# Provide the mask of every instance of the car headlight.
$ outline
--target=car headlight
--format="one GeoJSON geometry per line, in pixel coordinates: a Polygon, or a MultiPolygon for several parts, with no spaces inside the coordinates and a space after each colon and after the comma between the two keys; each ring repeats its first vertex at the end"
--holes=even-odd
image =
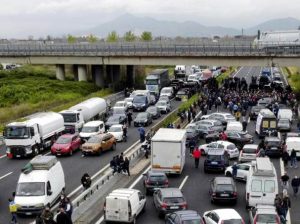
{"type": "Polygon", "coordinates": [[[143,107],[147,105],[143,104],[141,106],[143,107]]]}
{"type": "Polygon", "coordinates": [[[36,204],[35,207],[40,208],[44,207],[44,204],[42,203],[38,203],[40,204],[36,204]]]}
{"type": "Polygon", "coordinates": [[[147,122],[147,118],[146,120],[143,121],[146,122],[147,122]]]}
{"type": "Polygon", "coordinates": [[[25,149],[26,153],[31,153],[32,151],[31,146],[25,146],[25,149]]]}

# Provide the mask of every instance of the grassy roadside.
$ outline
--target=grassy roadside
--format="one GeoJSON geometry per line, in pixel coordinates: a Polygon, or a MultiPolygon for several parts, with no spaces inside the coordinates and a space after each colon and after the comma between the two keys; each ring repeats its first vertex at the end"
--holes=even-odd
{"type": "Polygon", "coordinates": [[[222,85],[223,80],[226,80],[224,79],[229,78],[233,71],[234,72],[236,69],[236,67],[234,67],[230,66],[227,71],[218,76],[216,79],[220,87],[221,83],[222,85]]]}
{"type": "Polygon", "coordinates": [[[286,77],[288,82],[293,90],[296,94],[300,94],[300,68],[298,67],[283,67],[282,69],[284,74],[286,77]]]}

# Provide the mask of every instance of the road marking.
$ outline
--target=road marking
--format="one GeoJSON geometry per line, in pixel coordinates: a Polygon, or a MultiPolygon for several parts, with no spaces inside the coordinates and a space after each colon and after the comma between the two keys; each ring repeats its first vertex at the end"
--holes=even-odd
{"type": "MultiPolygon", "coordinates": [[[[282,158],[280,158],[280,165],[281,175],[284,175],[285,172],[284,165],[282,158]]],[[[290,210],[289,208],[286,219],[287,220],[286,224],[291,224],[290,210]]]]}
{"type": "Polygon", "coordinates": [[[10,172],[0,177],[0,181],[1,180],[8,176],[12,174],[14,172],[10,172]]]}
{"type": "Polygon", "coordinates": [[[1,157],[0,155],[0,159],[7,157],[5,156],[7,155],[2,155],[1,157]]]}
{"type": "Polygon", "coordinates": [[[179,188],[181,191],[183,187],[187,180],[189,176],[186,176],[183,180],[179,187],[179,188]]]}
{"type": "Polygon", "coordinates": [[[238,71],[233,75],[233,78],[241,71],[243,67],[240,67],[238,71]]]}

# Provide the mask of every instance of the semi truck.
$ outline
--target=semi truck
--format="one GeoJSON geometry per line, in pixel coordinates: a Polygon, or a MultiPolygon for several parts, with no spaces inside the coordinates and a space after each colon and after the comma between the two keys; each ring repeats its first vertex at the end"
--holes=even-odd
{"type": "Polygon", "coordinates": [[[170,82],[168,69],[155,69],[148,74],[145,80],[146,90],[147,90],[151,91],[149,92],[156,95],[157,97],[159,94],[161,89],[164,87],[168,86],[170,82]]]}
{"type": "Polygon", "coordinates": [[[23,121],[15,122],[9,124],[5,126],[4,135],[6,148],[7,158],[16,158],[21,157],[34,156],[38,154],[46,149],[50,147],[53,142],[58,136],[62,134],[65,129],[64,124],[63,116],[61,114],[53,112],[43,112],[34,114],[23,119],[23,121]]]}
{"type": "Polygon", "coordinates": [[[174,71],[174,73],[175,79],[182,80],[182,81],[186,81],[187,78],[186,67],[185,65],[176,65],[174,71]]]}
{"type": "Polygon", "coordinates": [[[185,164],[186,140],[186,130],[178,129],[160,128],[152,138],[151,141],[151,151],[152,149],[151,157],[151,167],[152,171],[156,171],[168,173],[181,174],[185,164]]]}
{"type": "Polygon", "coordinates": [[[97,97],[94,97],[80,103],[66,110],[61,111],[60,114],[63,116],[64,122],[65,127],[67,132],[75,131],[76,132],[80,132],[80,131],[85,123],[91,120],[95,119],[99,119],[104,120],[107,114],[108,110],[107,104],[105,99],[97,97]]]}

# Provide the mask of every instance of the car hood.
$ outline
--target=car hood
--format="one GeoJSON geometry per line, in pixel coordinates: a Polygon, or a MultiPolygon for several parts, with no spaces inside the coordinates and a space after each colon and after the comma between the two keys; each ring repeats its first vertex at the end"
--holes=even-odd
{"type": "Polygon", "coordinates": [[[99,146],[101,144],[97,143],[84,143],[82,146],[82,148],[91,147],[99,146]]]}
{"type": "Polygon", "coordinates": [[[67,148],[71,145],[68,143],[69,144],[64,144],[54,143],[52,147],[52,148],[59,149],[63,148],[67,148]]]}
{"type": "Polygon", "coordinates": [[[148,119],[146,118],[135,118],[134,121],[137,122],[142,122],[148,119]]]}

